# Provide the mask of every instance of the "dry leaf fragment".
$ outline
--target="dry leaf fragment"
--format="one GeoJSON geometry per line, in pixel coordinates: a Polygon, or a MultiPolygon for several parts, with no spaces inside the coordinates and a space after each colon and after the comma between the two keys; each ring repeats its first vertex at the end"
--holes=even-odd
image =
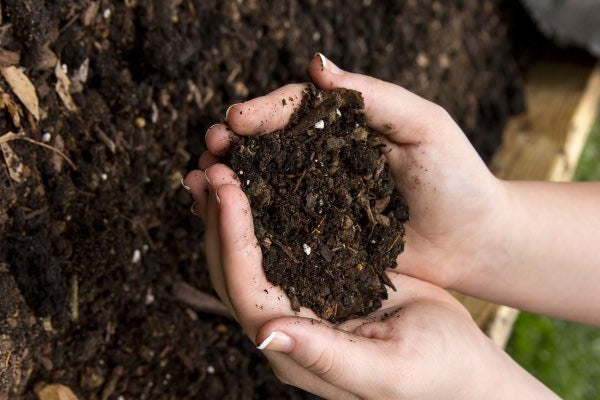
{"type": "Polygon", "coordinates": [[[60,384],[48,384],[44,385],[41,385],[35,388],[35,391],[39,399],[40,400],[78,400],[77,396],[73,392],[70,388],[64,385],[60,384]]]}
{"type": "Polygon", "coordinates": [[[11,179],[17,183],[21,183],[24,179],[23,172],[24,167],[23,163],[20,158],[12,149],[8,143],[0,143],[0,147],[2,151],[7,168],[11,179]]]}
{"type": "Polygon", "coordinates": [[[10,115],[14,125],[18,128],[22,127],[21,126],[22,109],[17,103],[13,101],[9,94],[5,92],[0,89],[0,109],[6,108],[10,115]]]}
{"type": "Polygon", "coordinates": [[[100,3],[98,1],[94,1],[89,3],[87,8],[86,9],[82,14],[82,22],[85,27],[90,26],[95,18],[99,10],[100,3]]]}
{"type": "Polygon", "coordinates": [[[17,52],[11,51],[1,48],[0,49],[0,67],[7,67],[11,66],[16,65],[19,63],[20,58],[20,54],[17,52]]]}
{"type": "Polygon", "coordinates": [[[2,68],[0,68],[1,73],[15,94],[21,101],[30,113],[34,116],[36,120],[39,120],[39,103],[35,88],[27,76],[19,69],[13,66],[2,68]]]}
{"type": "Polygon", "coordinates": [[[72,112],[76,111],[77,107],[74,102],[71,95],[70,90],[71,83],[67,75],[65,70],[59,60],[55,67],[55,73],[57,80],[56,84],[55,89],[67,109],[72,112]]]}

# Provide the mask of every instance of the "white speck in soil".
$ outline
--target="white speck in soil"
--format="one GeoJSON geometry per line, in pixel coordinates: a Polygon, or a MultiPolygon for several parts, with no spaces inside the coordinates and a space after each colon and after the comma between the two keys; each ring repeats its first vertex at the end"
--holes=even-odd
{"type": "Polygon", "coordinates": [[[250,180],[247,180],[246,183],[246,185],[249,185],[250,184],[250,180]]]}
{"type": "Polygon", "coordinates": [[[239,175],[243,175],[244,173],[243,169],[242,171],[241,169],[239,172],[239,175]]]}
{"type": "Polygon", "coordinates": [[[307,256],[311,254],[311,247],[309,245],[305,244],[303,244],[303,250],[304,252],[307,256]]]}
{"type": "Polygon", "coordinates": [[[49,132],[45,132],[42,137],[42,141],[45,143],[51,142],[50,141],[52,137],[50,133],[49,132]]]}
{"type": "Polygon", "coordinates": [[[152,102],[151,107],[152,112],[151,113],[151,120],[154,124],[158,121],[159,113],[156,103],[152,102]]]}
{"type": "Polygon", "coordinates": [[[338,109],[336,109],[336,114],[341,117],[342,115],[340,110],[338,109]]]}
{"type": "Polygon", "coordinates": [[[139,249],[135,249],[133,253],[132,259],[132,263],[134,263],[135,264],[140,262],[141,260],[141,252],[139,249]]]}
{"type": "Polygon", "coordinates": [[[106,19],[110,18],[111,14],[111,10],[108,8],[106,9],[105,9],[103,13],[103,17],[106,19]]]}
{"type": "Polygon", "coordinates": [[[215,373],[215,369],[214,366],[210,365],[208,365],[206,370],[208,374],[213,374],[215,373]]]}
{"type": "Polygon", "coordinates": [[[324,129],[325,125],[325,124],[324,120],[320,120],[316,122],[314,126],[317,129],[324,129]]]}
{"type": "Polygon", "coordinates": [[[101,173],[100,176],[103,181],[106,181],[108,179],[108,175],[105,173],[101,173]]]}
{"type": "Polygon", "coordinates": [[[151,288],[148,288],[145,299],[145,304],[148,305],[152,304],[154,302],[155,298],[152,292],[151,288]]]}

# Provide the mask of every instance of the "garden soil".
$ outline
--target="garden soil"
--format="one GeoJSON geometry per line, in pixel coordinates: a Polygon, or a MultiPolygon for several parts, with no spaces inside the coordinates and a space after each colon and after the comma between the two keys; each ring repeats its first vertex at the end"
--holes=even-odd
{"type": "MultiPolygon", "coordinates": [[[[191,198],[180,186],[180,179],[197,164],[206,127],[222,119],[228,105],[270,91],[286,83],[306,81],[306,65],[316,51],[321,51],[342,67],[392,81],[444,106],[462,127],[483,158],[488,160],[498,144],[505,119],[522,108],[521,79],[511,36],[512,7],[496,0],[455,2],[405,1],[400,2],[316,0],[282,2],[186,0],[65,1],[1,0],[0,63],[4,77],[0,79],[0,137],[10,132],[25,134],[2,144],[0,160],[0,398],[36,398],[45,383],[61,383],[83,399],[199,399],[308,398],[307,394],[279,383],[260,354],[232,320],[219,315],[218,306],[211,312],[198,311],[198,291],[213,295],[205,268],[201,221],[189,213],[191,198]]],[[[317,246],[314,252],[332,256],[317,246]]]]}

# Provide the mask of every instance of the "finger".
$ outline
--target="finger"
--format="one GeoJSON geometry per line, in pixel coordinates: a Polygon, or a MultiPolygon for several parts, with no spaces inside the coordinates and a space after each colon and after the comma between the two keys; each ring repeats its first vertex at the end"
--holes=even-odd
{"type": "MultiPolygon", "coordinates": [[[[239,316],[242,326],[250,337],[254,337],[258,328],[268,320],[277,317],[287,315],[294,315],[290,301],[280,288],[274,286],[267,281],[262,264],[262,252],[255,236],[250,206],[244,193],[238,185],[221,185],[218,190],[218,194],[220,201],[219,213],[221,253],[221,257],[226,287],[234,308],[239,316]]],[[[303,307],[297,315],[315,317],[314,312],[303,307]]]]}
{"type": "Polygon", "coordinates": [[[388,359],[387,355],[389,348],[388,342],[369,339],[336,329],[308,318],[288,317],[282,317],[270,321],[260,328],[256,336],[256,341],[259,349],[287,354],[290,358],[322,379],[334,385],[345,389],[360,396],[373,395],[373,390],[377,388],[381,376],[382,360],[388,359]]]}
{"type": "Polygon", "coordinates": [[[214,155],[220,157],[224,156],[228,153],[232,146],[239,138],[226,124],[215,124],[208,129],[205,136],[205,141],[208,151],[214,155]]]}
{"type": "Polygon", "coordinates": [[[340,87],[357,90],[362,93],[365,103],[365,112],[367,116],[369,126],[388,136],[392,140],[398,143],[415,143],[428,140],[432,134],[436,133],[432,127],[439,123],[439,118],[446,118],[447,114],[437,105],[422,98],[399,86],[368,76],[347,72],[342,70],[318,52],[310,62],[308,70],[313,82],[322,89],[330,89],[340,87]]]}
{"type": "Polygon", "coordinates": [[[236,318],[238,318],[226,289],[221,260],[221,246],[218,229],[219,224],[218,209],[218,204],[216,198],[216,190],[210,183],[207,177],[210,171],[213,180],[219,184],[236,182],[234,174],[226,166],[217,164],[211,167],[202,173],[207,186],[210,189],[206,201],[205,224],[205,251],[210,278],[215,290],[224,303],[236,318]]]}
{"type": "Polygon", "coordinates": [[[316,376],[311,372],[301,366],[285,354],[268,351],[264,354],[269,361],[275,374],[282,382],[302,389],[322,398],[329,399],[347,399],[358,400],[358,397],[345,390],[325,381],[321,378],[316,376]]]}
{"type": "Polygon", "coordinates": [[[194,198],[194,202],[191,209],[192,213],[200,217],[204,220],[206,212],[206,204],[209,186],[203,171],[197,170],[189,172],[183,181],[184,188],[190,192],[194,198]]]}
{"type": "Polygon", "coordinates": [[[289,84],[278,89],[266,95],[241,103],[235,104],[228,109],[226,117],[226,121],[230,128],[236,133],[240,135],[255,135],[269,133],[285,127],[294,111],[299,107],[302,99],[302,91],[308,86],[305,84],[289,84]]]}
{"type": "Polygon", "coordinates": [[[240,184],[239,180],[237,176],[233,170],[227,166],[223,164],[218,163],[212,165],[205,170],[205,175],[212,190],[216,192],[221,185],[225,185],[229,184],[238,185],[240,184]]]}
{"type": "Polygon", "coordinates": [[[216,156],[212,154],[208,151],[204,151],[199,158],[198,165],[198,167],[202,170],[204,170],[213,165],[220,162],[220,159],[216,156]]]}

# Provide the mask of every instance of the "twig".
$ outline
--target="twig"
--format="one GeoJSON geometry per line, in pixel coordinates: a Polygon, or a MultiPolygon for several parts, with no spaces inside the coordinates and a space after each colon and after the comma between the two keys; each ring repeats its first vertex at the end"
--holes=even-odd
{"type": "Polygon", "coordinates": [[[22,134],[16,134],[12,131],[0,136],[0,144],[8,142],[14,140],[23,140],[39,146],[50,150],[56,153],[64,159],[69,163],[73,170],[77,170],[77,167],[73,161],[63,152],[57,148],[27,137],[22,134]]]}
{"type": "Polygon", "coordinates": [[[180,301],[201,312],[224,316],[230,318],[232,317],[228,310],[222,302],[214,297],[201,291],[182,281],[178,281],[174,283],[172,292],[175,298],[180,301]]]}

